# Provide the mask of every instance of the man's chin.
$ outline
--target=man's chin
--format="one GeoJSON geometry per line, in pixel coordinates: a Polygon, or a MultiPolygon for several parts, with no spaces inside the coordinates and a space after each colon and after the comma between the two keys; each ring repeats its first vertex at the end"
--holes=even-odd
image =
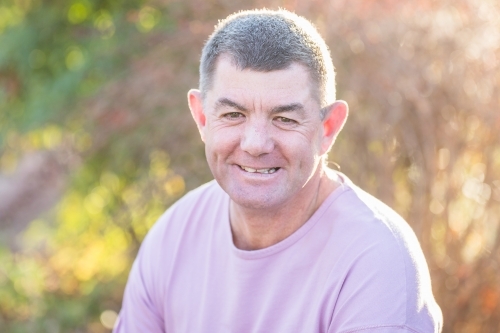
{"type": "Polygon", "coordinates": [[[268,193],[263,193],[261,194],[253,192],[247,193],[244,192],[234,193],[229,192],[228,194],[233,202],[239,206],[246,209],[251,210],[269,210],[278,207],[282,206],[285,200],[281,199],[275,195],[271,195],[268,193]]]}

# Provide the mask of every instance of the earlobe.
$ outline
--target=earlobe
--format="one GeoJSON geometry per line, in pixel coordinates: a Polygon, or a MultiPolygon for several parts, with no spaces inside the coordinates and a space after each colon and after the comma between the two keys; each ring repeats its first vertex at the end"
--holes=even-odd
{"type": "Polygon", "coordinates": [[[342,100],[338,100],[329,106],[326,112],[325,117],[323,120],[323,143],[322,147],[323,153],[327,153],[333,145],[337,136],[342,129],[346,121],[348,114],[348,106],[346,102],[342,100]]]}
{"type": "Polygon", "coordinates": [[[188,93],[188,102],[191,113],[195,122],[197,126],[202,140],[204,141],[204,130],[206,123],[206,118],[203,107],[203,103],[201,93],[198,89],[191,89],[188,93]]]}

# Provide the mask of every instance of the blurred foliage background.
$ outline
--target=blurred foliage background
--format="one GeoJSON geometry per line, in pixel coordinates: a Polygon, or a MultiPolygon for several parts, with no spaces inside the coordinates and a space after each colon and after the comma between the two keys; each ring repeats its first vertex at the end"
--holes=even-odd
{"type": "Polygon", "coordinates": [[[351,115],[329,158],[361,186],[396,209],[409,222],[419,237],[431,270],[435,296],[444,313],[444,332],[500,332],[500,69],[500,4],[495,0],[423,0],[419,1],[371,0],[260,0],[238,1],[216,0],[70,0],[1,0],[0,5],[0,332],[110,332],[118,313],[128,272],[142,238],[161,213],[185,192],[211,179],[204,157],[204,149],[189,113],[185,97],[188,89],[197,86],[199,58],[203,44],[218,20],[237,10],[259,7],[292,9],[315,23],[329,45],[337,70],[338,97],[349,102],[351,115]]]}

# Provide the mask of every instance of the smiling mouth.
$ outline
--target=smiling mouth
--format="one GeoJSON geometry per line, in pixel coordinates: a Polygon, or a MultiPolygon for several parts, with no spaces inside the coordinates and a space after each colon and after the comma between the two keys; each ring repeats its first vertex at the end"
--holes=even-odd
{"type": "Polygon", "coordinates": [[[241,169],[247,172],[251,173],[270,174],[274,173],[281,168],[277,167],[261,169],[256,169],[239,165],[238,165],[241,169]]]}

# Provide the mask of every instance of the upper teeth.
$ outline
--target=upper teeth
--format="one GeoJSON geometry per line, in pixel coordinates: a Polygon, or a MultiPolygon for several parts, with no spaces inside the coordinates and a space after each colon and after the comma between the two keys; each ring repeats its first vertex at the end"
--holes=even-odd
{"type": "Polygon", "coordinates": [[[258,169],[254,169],[249,167],[241,166],[242,169],[248,172],[253,173],[257,172],[259,173],[268,174],[273,173],[277,171],[277,168],[258,169]]]}

